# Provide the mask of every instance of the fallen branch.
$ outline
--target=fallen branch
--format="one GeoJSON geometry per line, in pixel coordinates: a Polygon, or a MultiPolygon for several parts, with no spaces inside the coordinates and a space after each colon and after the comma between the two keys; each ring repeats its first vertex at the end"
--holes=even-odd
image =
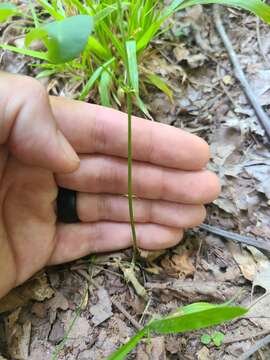
{"type": "Polygon", "coordinates": [[[239,60],[235,51],[234,50],[230,40],[226,32],[222,22],[219,9],[219,5],[214,5],[214,20],[216,28],[222,40],[229,55],[230,60],[233,65],[235,74],[242,86],[243,90],[254,109],[255,112],[261,125],[265,131],[269,141],[270,139],[270,119],[259,103],[256,96],[253,91],[241,67],[239,60]]]}
{"type": "Polygon", "coordinates": [[[256,247],[256,248],[270,252],[270,245],[267,244],[266,241],[259,240],[255,238],[247,236],[245,236],[235,233],[226,231],[217,227],[205,224],[203,224],[199,226],[199,228],[207,231],[214,234],[222,237],[236,242],[245,244],[247,245],[256,247]]]}
{"type": "Polygon", "coordinates": [[[249,359],[252,355],[262,348],[269,344],[270,342],[270,335],[267,336],[260,340],[255,343],[254,346],[253,346],[241,356],[237,359],[240,360],[245,360],[249,359]]]}

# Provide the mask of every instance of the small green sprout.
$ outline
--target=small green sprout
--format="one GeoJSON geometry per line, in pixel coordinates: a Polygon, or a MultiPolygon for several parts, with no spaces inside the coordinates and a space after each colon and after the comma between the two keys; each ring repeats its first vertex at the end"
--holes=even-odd
{"type": "Polygon", "coordinates": [[[221,332],[214,332],[214,333],[210,335],[208,334],[203,334],[201,337],[201,343],[205,345],[210,345],[212,342],[216,347],[220,347],[222,345],[225,335],[221,332]]]}

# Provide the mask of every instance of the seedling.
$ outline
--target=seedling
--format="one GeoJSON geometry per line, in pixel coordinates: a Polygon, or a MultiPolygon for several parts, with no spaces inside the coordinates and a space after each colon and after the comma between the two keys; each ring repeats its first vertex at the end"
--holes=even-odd
{"type": "MultiPolygon", "coordinates": [[[[117,350],[117,351],[107,358],[107,360],[120,360],[125,359],[129,352],[131,352],[144,337],[148,337],[154,334],[173,334],[186,332],[213,326],[246,314],[248,310],[244,308],[224,305],[216,305],[205,303],[196,303],[180,308],[175,311],[170,315],[162,319],[154,319],[147,324],[143,329],[138,332],[125,344],[117,350]]],[[[222,340],[218,334],[215,338],[215,340],[219,347],[222,340]]]]}
{"type": "MultiPolygon", "coordinates": [[[[87,0],[83,2],[78,0],[36,0],[40,7],[36,9],[30,1],[29,8],[33,22],[33,27],[27,30],[24,49],[0,43],[0,47],[41,60],[34,65],[40,69],[39,78],[55,74],[62,75],[70,79],[76,78],[82,82],[83,86],[78,97],[82,100],[87,99],[91,90],[100,95],[98,100],[102,105],[115,107],[126,108],[128,113],[128,195],[131,230],[134,248],[132,266],[134,267],[137,250],[136,231],[135,227],[132,200],[132,121],[133,105],[137,106],[146,116],[150,117],[147,107],[141,99],[141,94],[149,83],[158,88],[172,99],[172,91],[163,79],[143,66],[143,61],[146,56],[151,41],[162,32],[165,21],[176,12],[197,4],[220,4],[243,8],[256,14],[270,24],[270,6],[259,0],[173,0],[170,5],[165,6],[164,1],[152,0],[132,0],[128,1],[114,0],[87,0]],[[43,42],[48,51],[34,51],[29,47],[34,40],[39,40],[43,42]],[[44,15],[50,15],[50,21],[44,22],[44,15]]],[[[219,324],[245,314],[247,309],[225,305],[213,305],[205,303],[198,303],[177,309],[174,313],[162,319],[153,319],[126,344],[107,359],[116,360],[124,359],[129,352],[137,345],[142,338],[156,334],[182,333],[219,324]]],[[[0,6],[0,21],[5,21],[10,17],[19,13],[15,6],[3,2],[0,6]]],[[[220,344],[222,340],[220,335],[210,339],[216,344],[220,344]]]]}
{"type": "Polygon", "coordinates": [[[224,339],[225,335],[221,332],[214,332],[214,333],[210,335],[208,334],[203,334],[201,337],[201,343],[205,345],[210,345],[212,342],[216,347],[220,347],[224,339]]]}

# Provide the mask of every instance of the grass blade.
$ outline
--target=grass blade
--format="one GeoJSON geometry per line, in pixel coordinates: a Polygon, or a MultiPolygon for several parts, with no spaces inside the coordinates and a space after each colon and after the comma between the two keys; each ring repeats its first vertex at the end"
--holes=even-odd
{"type": "Polygon", "coordinates": [[[113,58],[95,70],[94,72],[84,87],[79,98],[79,100],[85,100],[85,99],[94,85],[95,83],[101,75],[104,70],[105,69],[116,60],[113,58]]]}
{"type": "Polygon", "coordinates": [[[111,75],[107,70],[103,70],[103,72],[102,72],[99,84],[99,92],[102,106],[111,107],[111,91],[112,79],[111,75]]]}
{"type": "Polygon", "coordinates": [[[128,69],[131,85],[136,94],[139,95],[139,76],[138,72],[137,55],[136,43],[134,40],[130,40],[126,42],[127,59],[128,63],[128,69]]]}
{"type": "Polygon", "coordinates": [[[172,91],[165,82],[165,81],[155,74],[147,74],[146,77],[149,83],[153,85],[167,95],[171,102],[172,100],[173,102],[173,93],[172,91]]]}
{"type": "Polygon", "coordinates": [[[105,360],[121,360],[126,359],[126,357],[130,351],[132,351],[144,336],[146,335],[147,331],[145,328],[141,330],[134,336],[125,344],[122,346],[105,360]]]}
{"type": "Polygon", "coordinates": [[[42,60],[47,60],[48,62],[48,57],[46,53],[22,48],[18,48],[14,46],[10,45],[0,44],[0,48],[24,55],[27,56],[28,56],[42,60]]]}

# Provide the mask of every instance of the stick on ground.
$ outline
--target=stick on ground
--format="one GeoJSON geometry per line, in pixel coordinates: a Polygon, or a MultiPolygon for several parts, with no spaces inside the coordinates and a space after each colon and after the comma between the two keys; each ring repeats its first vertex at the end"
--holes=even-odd
{"type": "Polygon", "coordinates": [[[233,48],[232,44],[226,32],[221,19],[220,13],[220,9],[219,5],[214,5],[214,20],[216,28],[222,40],[229,55],[231,62],[233,65],[235,74],[242,86],[243,90],[254,109],[255,112],[261,125],[265,131],[269,141],[270,141],[270,119],[259,103],[249,83],[241,66],[237,55],[233,48]]]}
{"type": "Polygon", "coordinates": [[[246,360],[248,359],[255,353],[263,347],[267,346],[270,342],[270,335],[269,335],[258,341],[247,351],[241,356],[237,359],[240,360],[246,360]]]}

